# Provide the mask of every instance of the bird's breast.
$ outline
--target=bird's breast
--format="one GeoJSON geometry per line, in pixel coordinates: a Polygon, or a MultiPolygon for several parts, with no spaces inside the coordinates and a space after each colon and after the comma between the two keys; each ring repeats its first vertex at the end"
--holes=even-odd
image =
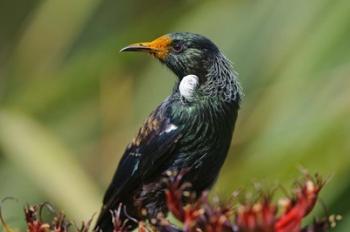
{"type": "Polygon", "coordinates": [[[232,137],[232,133],[235,120],[234,108],[226,105],[217,105],[220,103],[209,103],[196,105],[192,104],[183,106],[178,108],[177,117],[178,115],[178,123],[183,129],[183,135],[179,141],[175,152],[177,153],[171,161],[171,166],[179,168],[180,167],[200,168],[203,165],[210,161],[222,163],[225,158],[232,137]]]}

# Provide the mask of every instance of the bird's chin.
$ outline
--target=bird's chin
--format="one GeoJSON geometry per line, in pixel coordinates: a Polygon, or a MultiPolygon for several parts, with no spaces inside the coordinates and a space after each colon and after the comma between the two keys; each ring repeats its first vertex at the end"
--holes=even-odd
{"type": "Polygon", "coordinates": [[[177,71],[179,72],[174,71],[174,72],[180,81],[186,76],[190,74],[186,74],[185,72],[177,71]]]}
{"type": "Polygon", "coordinates": [[[159,61],[163,64],[167,66],[178,78],[181,81],[184,76],[191,75],[196,75],[196,73],[188,72],[190,71],[186,70],[182,67],[176,64],[172,59],[168,57],[163,60],[158,58],[159,61]]]}

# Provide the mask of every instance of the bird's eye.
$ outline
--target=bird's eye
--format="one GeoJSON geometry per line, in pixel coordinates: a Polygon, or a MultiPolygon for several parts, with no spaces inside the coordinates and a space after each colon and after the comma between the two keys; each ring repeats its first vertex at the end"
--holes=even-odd
{"type": "Polygon", "coordinates": [[[173,50],[178,53],[182,51],[183,49],[183,45],[180,43],[175,43],[173,46],[173,50]]]}

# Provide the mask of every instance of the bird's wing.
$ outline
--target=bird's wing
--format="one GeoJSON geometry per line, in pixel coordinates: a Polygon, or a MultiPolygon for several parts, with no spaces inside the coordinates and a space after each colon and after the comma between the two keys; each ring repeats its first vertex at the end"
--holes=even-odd
{"type": "Polygon", "coordinates": [[[149,178],[155,170],[157,170],[172,153],[181,135],[181,133],[177,125],[173,124],[170,118],[163,113],[159,113],[159,108],[154,113],[150,115],[144,126],[140,128],[138,134],[125,151],[113,178],[113,179],[104,197],[103,203],[106,210],[117,207],[116,203],[123,194],[129,194],[141,180],[149,178]]]}

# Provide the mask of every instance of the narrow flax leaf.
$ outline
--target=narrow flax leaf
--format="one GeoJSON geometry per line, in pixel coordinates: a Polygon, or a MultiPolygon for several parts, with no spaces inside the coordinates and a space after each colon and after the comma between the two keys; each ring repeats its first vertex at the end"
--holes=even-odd
{"type": "Polygon", "coordinates": [[[93,213],[99,210],[101,196],[98,189],[84,171],[79,163],[74,159],[74,155],[63,145],[48,131],[32,119],[23,114],[2,110],[0,113],[0,145],[5,156],[30,176],[32,180],[42,191],[46,193],[52,203],[56,204],[62,209],[74,220],[79,220],[90,218],[93,213]]]}
{"type": "Polygon", "coordinates": [[[86,22],[97,7],[101,0],[78,0],[74,1],[64,0],[53,0],[51,1],[41,1],[39,6],[34,13],[30,20],[27,20],[28,24],[25,28],[24,32],[16,50],[16,66],[19,71],[18,75],[24,74],[28,78],[36,75],[45,71],[49,71],[54,67],[62,60],[64,55],[78,36],[86,22]],[[36,59],[33,59],[33,54],[36,54],[36,59]],[[55,29],[53,31],[52,29],[53,24],[55,29]]]}

